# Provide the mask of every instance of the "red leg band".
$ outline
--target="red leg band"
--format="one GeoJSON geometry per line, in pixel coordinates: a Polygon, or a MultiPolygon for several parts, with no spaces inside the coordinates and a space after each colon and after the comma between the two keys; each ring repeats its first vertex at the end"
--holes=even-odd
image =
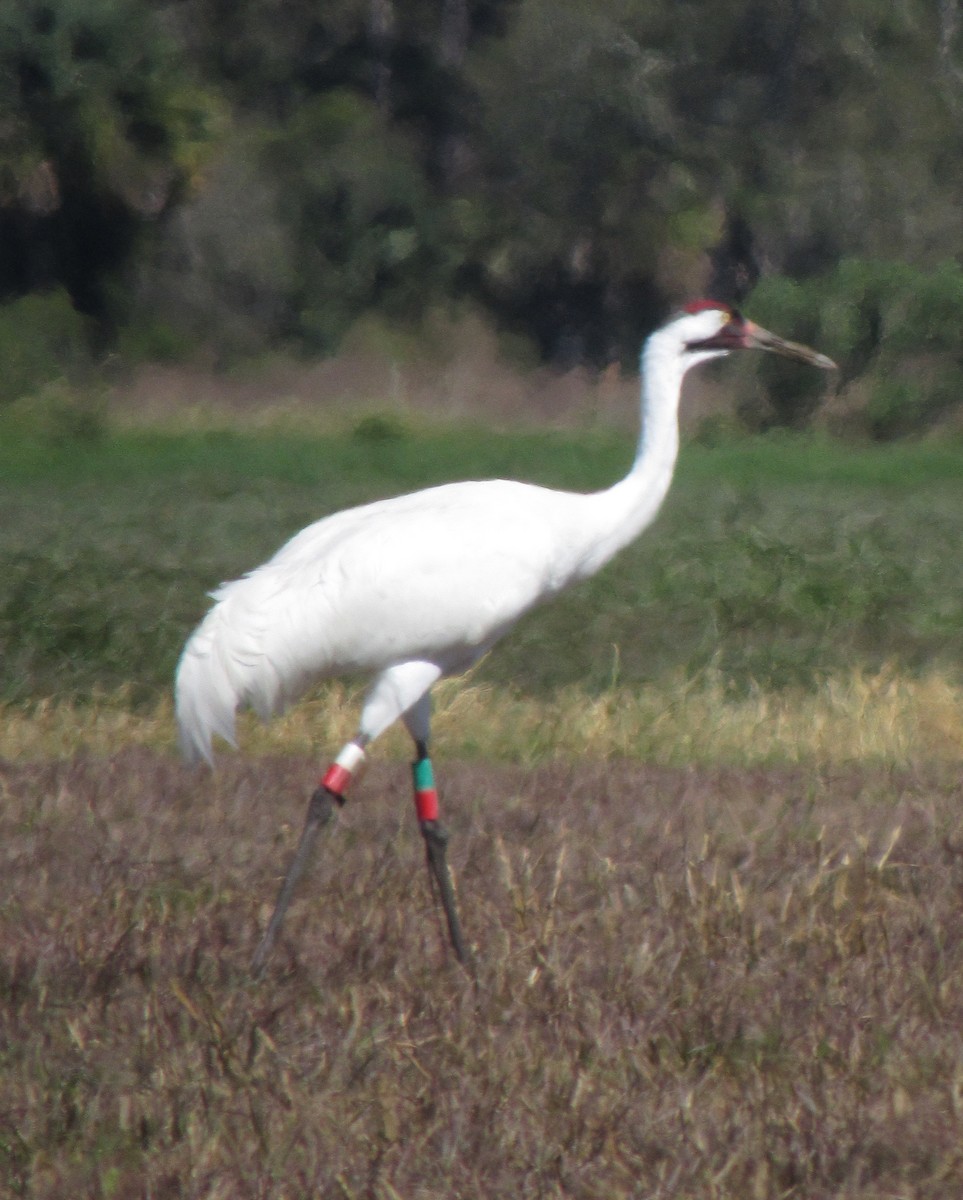
{"type": "Polygon", "coordinates": [[[439,807],[437,790],[433,789],[419,789],[415,791],[415,802],[418,821],[437,821],[439,814],[439,807]]]}
{"type": "Polygon", "coordinates": [[[320,785],[340,798],[344,797],[351,779],[351,772],[346,768],[335,762],[327,770],[320,780],[320,785]]]}

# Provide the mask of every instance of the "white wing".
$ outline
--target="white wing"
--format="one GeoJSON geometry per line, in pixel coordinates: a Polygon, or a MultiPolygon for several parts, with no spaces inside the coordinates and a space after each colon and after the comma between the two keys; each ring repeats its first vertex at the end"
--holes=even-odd
{"type": "Polygon", "coordinates": [[[584,498],[505,480],[449,485],[341,512],[311,525],[292,538],[272,559],[240,580],[225,584],[213,594],[217,602],[188,642],[178,668],[177,703],[183,750],[189,757],[208,756],[212,732],[233,741],[235,709],[247,703],[267,717],[323,676],[384,667],[415,659],[437,663],[445,674],[465,669],[531,607],[560,589],[572,575],[565,551],[578,500],[584,498]]]}

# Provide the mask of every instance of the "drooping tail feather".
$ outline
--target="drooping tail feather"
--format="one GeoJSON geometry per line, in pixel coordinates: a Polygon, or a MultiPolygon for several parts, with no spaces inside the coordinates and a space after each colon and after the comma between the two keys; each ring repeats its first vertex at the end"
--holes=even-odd
{"type": "Polygon", "coordinates": [[[212,595],[217,602],[186,643],[176,672],[175,693],[180,748],[188,762],[212,761],[212,738],[215,733],[235,746],[235,715],[238,709],[248,705],[265,718],[280,710],[293,693],[292,680],[283,679],[266,644],[266,633],[270,626],[267,606],[263,604],[266,578],[258,572],[223,586],[212,595]]]}
{"type": "Polygon", "coordinates": [[[194,633],[185,647],[177,668],[175,684],[175,697],[180,749],[185,759],[192,764],[204,759],[213,766],[212,738],[215,733],[235,745],[235,715],[239,700],[216,649],[216,639],[208,626],[214,610],[194,633]]]}

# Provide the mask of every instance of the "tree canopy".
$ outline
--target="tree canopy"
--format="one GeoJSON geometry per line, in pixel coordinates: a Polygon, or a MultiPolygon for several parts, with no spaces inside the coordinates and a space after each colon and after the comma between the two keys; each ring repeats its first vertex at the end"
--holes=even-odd
{"type": "Polygon", "coordinates": [[[629,355],[666,306],[699,289],[737,300],[763,275],[806,281],[854,260],[897,260],[921,272],[957,262],[962,248],[958,204],[963,178],[963,22],[956,0],[879,5],[863,0],[698,3],[688,0],[359,0],[0,0],[0,301],[60,288],[108,341],[130,322],[155,323],[221,344],[330,351],[357,316],[375,309],[395,321],[413,321],[433,307],[466,303],[484,308],[500,327],[531,336],[547,359],[601,363],[629,355]]]}

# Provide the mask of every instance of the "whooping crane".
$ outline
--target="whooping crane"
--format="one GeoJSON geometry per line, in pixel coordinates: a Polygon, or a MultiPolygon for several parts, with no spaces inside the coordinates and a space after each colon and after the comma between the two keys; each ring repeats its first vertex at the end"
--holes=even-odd
{"type": "Polygon", "coordinates": [[[414,800],[429,867],[439,890],[454,952],[460,962],[467,958],[446,857],[447,833],[441,825],[429,751],[431,687],[441,678],[467,671],[529,610],[597,571],[652,522],[669,488],[679,447],[678,406],[683,377],[690,368],[734,350],[760,349],[828,370],[835,365],[825,356],[771,334],[724,305],[699,300],[649,337],[642,355],[641,433],[636,457],[627,477],[604,491],[582,495],[504,479],[453,483],[346,510],[319,520],[291,538],[267,563],[212,593],[216,603],[187,642],[176,673],[176,705],[182,750],[189,760],[212,759],[211,740],[215,733],[234,744],[235,710],[247,704],[267,719],[323,677],[358,672],[374,673],[355,734],[325,772],[309,802],[304,829],[251,968],[258,974],[265,964],[319,832],[343,801],[370,744],[400,717],[415,743],[414,800]]]}

